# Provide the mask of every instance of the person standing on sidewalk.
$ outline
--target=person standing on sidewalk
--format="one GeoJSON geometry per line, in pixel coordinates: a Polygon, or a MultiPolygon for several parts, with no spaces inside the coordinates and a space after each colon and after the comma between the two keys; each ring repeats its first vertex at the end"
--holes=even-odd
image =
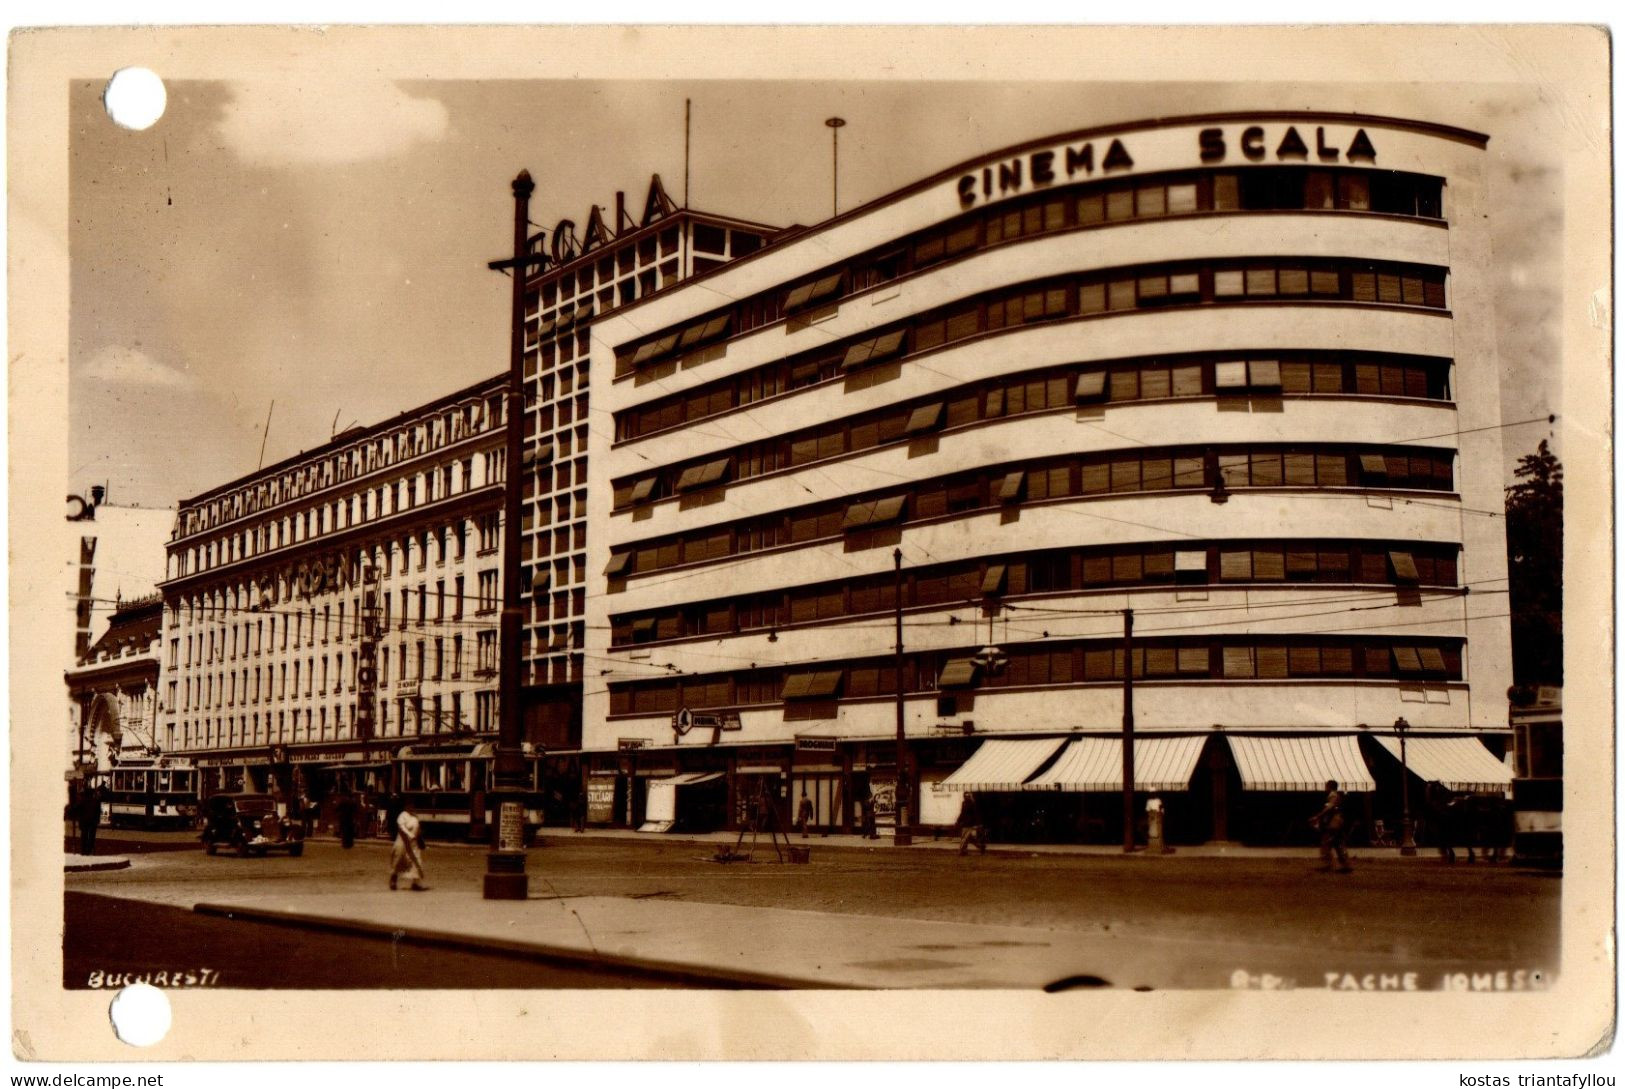
{"type": "Polygon", "coordinates": [[[968,847],[974,843],[981,854],[985,854],[987,839],[985,827],[982,823],[979,807],[973,792],[968,791],[964,793],[958,821],[961,834],[959,852],[962,857],[967,853],[968,847]]]}
{"type": "Polygon", "coordinates": [[[423,876],[421,823],[414,813],[412,804],[407,800],[396,820],[396,835],[391,854],[391,872],[389,878],[389,887],[392,891],[398,887],[398,879],[404,875],[409,881],[411,891],[427,891],[422,882],[423,876]]]}
{"type": "Polygon", "coordinates": [[[1352,873],[1346,849],[1346,821],[1343,811],[1344,800],[1337,781],[1329,779],[1326,783],[1327,797],[1325,805],[1311,820],[1311,825],[1319,830],[1320,838],[1321,872],[1330,872],[1332,868],[1332,856],[1335,851],[1339,873],[1352,873]]]}
{"type": "Polygon", "coordinates": [[[802,838],[808,838],[808,829],[814,818],[814,805],[804,787],[798,807],[797,821],[796,822],[802,838]]]}
{"type": "Polygon", "coordinates": [[[335,817],[343,849],[350,849],[354,845],[358,804],[354,794],[347,788],[339,797],[335,804],[335,817]]]}

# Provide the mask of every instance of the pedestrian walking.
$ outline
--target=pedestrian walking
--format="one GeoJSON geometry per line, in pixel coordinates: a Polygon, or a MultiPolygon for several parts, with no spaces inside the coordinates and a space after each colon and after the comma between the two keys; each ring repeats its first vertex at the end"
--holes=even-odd
{"type": "Polygon", "coordinates": [[[423,845],[421,823],[413,811],[413,807],[409,801],[404,803],[401,811],[396,819],[396,835],[391,854],[391,872],[389,878],[389,889],[397,889],[399,877],[406,877],[410,882],[411,891],[427,891],[422,883],[423,877],[422,853],[423,845]]]}
{"type": "Polygon", "coordinates": [[[305,794],[301,792],[298,797],[297,806],[303,836],[307,838],[311,837],[313,820],[318,811],[317,805],[305,794]]]}
{"type": "Polygon", "coordinates": [[[1346,849],[1346,820],[1343,812],[1344,798],[1336,780],[1328,780],[1326,784],[1327,796],[1325,805],[1309,822],[1320,831],[1319,845],[1322,862],[1321,872],[1331,872],[1334,852],[1338,863],[1338,873],[1352,873],[1346,849]]]}
{"type": "Polygon", "coordinates": [[[981,854],[985,854],[987,839],[986,829],[982,822],[979,806],[973,792],[965,791],[958,819],[960,834],[959,854],[964,857],[970,845],[975,844],[981,854]]]}
{"type": "Polygon", "coordinates": [[[570,795],[568,805],[572,831],[576,833],[583,833],[585,828],[586,808],[584,792],[578,780],[570,795]]]}
{"type": "Polygon", "coordinates": [[[804,787],[799,804],[796,822],[802,838],[808,838],[808,829],[814,818],[814,806],[804,787]]]}
{"type": "Polygon", "coordinates": [[[862,838],[873,839],[878,839],[879,837],[876,825],[875,803],[872,795],[867,795],[860,800],[860,825],[862,838]]]}
{"type": "Polygon", "coordinates": [[[346,789],[335,802],[335,815],[342,846],[346,849],[352,848],[355,838],[358,803],[353,793],[346,789]]]}

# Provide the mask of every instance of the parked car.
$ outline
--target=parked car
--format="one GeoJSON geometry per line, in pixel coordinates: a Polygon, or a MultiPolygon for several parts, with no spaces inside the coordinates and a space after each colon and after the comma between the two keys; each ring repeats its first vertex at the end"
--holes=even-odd
{"type": "Polygon", "coordinates": [[[222,847],[234,849],[241,858],[254,854],[263,856],[274,850],[283,850],[296,857],[303,853],[303,831],[297,823],[283,819],[277,814],[275,801],[269,794],[215,794],[205,803],[205,823],[202,838],[207,854],[213,855],[222,847]]]}

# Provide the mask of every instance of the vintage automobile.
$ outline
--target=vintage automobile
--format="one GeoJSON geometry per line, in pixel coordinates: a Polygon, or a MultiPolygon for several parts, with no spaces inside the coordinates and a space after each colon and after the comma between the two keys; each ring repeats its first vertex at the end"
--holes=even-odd
{"type": "Polygon", "coordinates": [[[274,850],[283,850],[296,857],[303,853],[303,833],[299,826],[278,816],[274,799],[269,794],[214,794],[205,803],[205,824],[201,837],[207,854],[214,855],[222,847],[234,849],[239,856],[265,855],[274,850]]]}

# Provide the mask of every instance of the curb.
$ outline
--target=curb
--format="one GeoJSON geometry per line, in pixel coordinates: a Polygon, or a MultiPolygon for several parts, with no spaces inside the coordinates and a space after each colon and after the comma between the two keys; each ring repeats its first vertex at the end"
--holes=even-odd
{"type": "Polygon", "coordinates": [[[556,965],[609,971],[664,983],[715,990],[803,990],[807,989],[840,990],[859,989],[826,981],[754,972],[736,972],[626,955],[586,952],[576,949],[418,928],[404,928],[354,919],[203,902],[192,905],[195,913],[206,916],[464,951],[505,954],[556,965]]]}
{"type": "Polygon", "coordinates": [[[131,866],[130,859],[116,856],[109,856],[104,859],[92,862],[69,862],[65,864],[65,873],[99,872],[126,869],[131,866]]]}

